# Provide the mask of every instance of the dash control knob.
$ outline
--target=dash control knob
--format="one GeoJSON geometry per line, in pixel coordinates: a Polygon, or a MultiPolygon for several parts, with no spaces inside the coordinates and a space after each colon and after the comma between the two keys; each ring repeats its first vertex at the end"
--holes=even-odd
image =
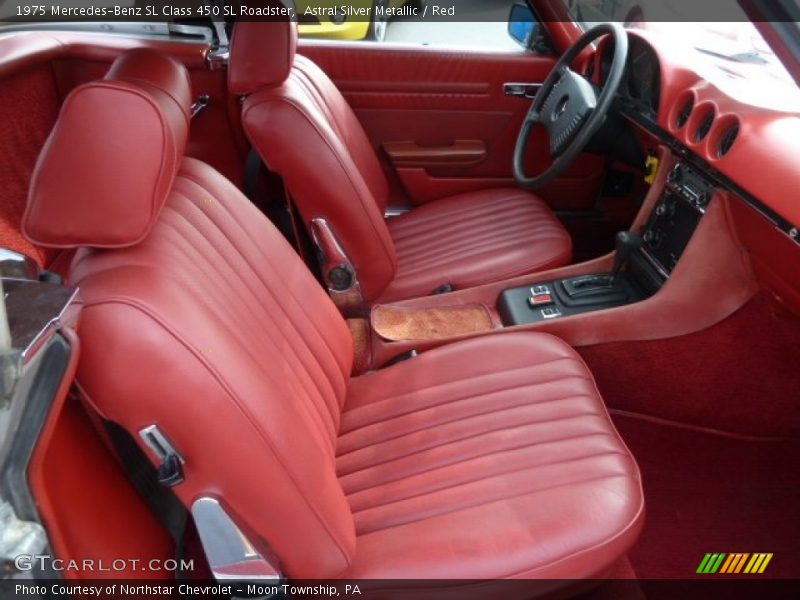
{"type": "Polygon", "coordinates": [[[662,236],[660,232],[651,229],[646,232],[643,237],[644,241],[651,247],[654,248],[658,246],[661,240],[662,236]]]}
{"type": "Polygon", "coordinates": [[[668,198],[658,205],[655,212],[658,216],[664,216],[671,217],[675,215],[676,209],[675,201],[668,198]]]}
{"type": "Polygon", "coordinates": [[[668,174],[668,181],[672,183],[676,183],[680,181],[683,177],[683,173],[680,165],[676,165],[668,174]]]}

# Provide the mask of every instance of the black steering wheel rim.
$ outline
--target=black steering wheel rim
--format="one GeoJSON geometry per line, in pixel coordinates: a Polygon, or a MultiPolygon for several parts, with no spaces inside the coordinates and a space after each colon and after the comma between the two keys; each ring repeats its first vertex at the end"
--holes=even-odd
{"type": "Polygon", "coordinates": [[[603,23],[587,31],[562,55],[536,95],[520,131],[514,153],[513,169],[516,182],[521,186],[530,189],[542,188],[560,175],[568,168],[603,124],[623,77],[628,51],[628,38],[622,26],[616,23],[603,23]],[[614,55],[608,75],[599,96],[595,94],[593,86],[580,75],[568,68],[584,48],[603,35],[611,35],[614,42],[614,55]],[[538,125],[543,125],[550,133],[553,162],[544,172],[529,178],[524,167],[526,151],[531,132],[538,125]]]}

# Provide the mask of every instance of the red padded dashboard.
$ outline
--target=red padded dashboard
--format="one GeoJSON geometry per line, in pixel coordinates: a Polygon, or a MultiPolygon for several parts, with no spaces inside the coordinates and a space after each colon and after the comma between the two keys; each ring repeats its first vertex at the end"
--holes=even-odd
{"type": "MultiPolygon", "coordinates": [[[[631,41],[648,46],[657,58],[660,88],[657,113],[653,115],[635,109],[630,103],[620,102],[620,110],[629,118],[668,145],[680,156],[696,165],[753,206],[788,234],[800,226],[800,198],[797,194],[800,182],[800,105],[794,113],[757,106],[735,99],[699,74],[685,61],[685,55],[675,53],[674,46],[650,31],[636,29],[628,31],[631,41]],[[738,126],[738,133],[727,154],[720,155],[719,146],[724,136],[738,126]],[[711,122],[711,127],[701,141],[696,141],[698,128],[711,122]],[[691,105],[688,121],[682,122],[679,117],[691,105]]],[[[608,43],[604,39],[596,53],[595,71],[599,74],[602,68],[602,57],[608,43]]]]}

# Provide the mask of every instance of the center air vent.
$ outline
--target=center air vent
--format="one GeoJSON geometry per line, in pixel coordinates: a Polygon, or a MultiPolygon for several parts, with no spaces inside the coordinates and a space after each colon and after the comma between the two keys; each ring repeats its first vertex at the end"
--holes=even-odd
{"type": "Polygon", "coordinates": [[[695,132],[694,139],[695,142],[699,142],[703,140],[708,134],[713,124],[715,116],[713,111],[705,115],[697,128],[695,132]]]}
{"type": "Polygon", "coordinates": [[[738,124],[734,124],[725,131],[720,138],[717,149],[717,154],[720,159],[729,152],[733,145],[739,133],[739,128],[738,124]]]}
{"type": "Polygon", "coordinates": [[[689,99],[683,106],[677,116],[675,125],[679,129],[685,125],[689,118],[691,114],[694,107],[694,103],[693,99],[689,99]]]}

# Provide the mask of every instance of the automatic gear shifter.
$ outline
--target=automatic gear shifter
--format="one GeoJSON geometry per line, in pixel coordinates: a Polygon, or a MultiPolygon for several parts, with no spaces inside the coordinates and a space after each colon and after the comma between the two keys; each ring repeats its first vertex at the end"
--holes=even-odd
{"type": "Polygon", "coordinates": [[[609,280],[609,284],[613,286],[615,280],[634,252],[642,246],[644,241],[640,235],[629,231],[620,231],[616,237],[616,249],[613,268],[609,280]]]}
{"type": "Polygon", "coordinates": [[[652,294],[639,280],[639,274],[630,270],[623,272],[635,253],[643,245],[643,239],[635,233],[624,231],[616,235],[616,251],[611,272],[589,273],[558,280],[538,281],[532,285],[504,290],[498,301],[498,309],[504,324],[515,325],[569,317],[582,313],[619,307],[641,300],[652,294]]]}
{"type": "Polygon", "coordinates": [[[619,274],[628,262],[633,253],[644,243],[642,237],[630,231],[622,231],[617,234],[613,269],[611,273],[585,275],[563,280],[560,284],[568,298],[575,300],[582,298],[601,298],[609,300],[624,300],[628,295],[628,287],[623,278],[619,278],[619,274]]]}
{"type": "Polygon", "coordinates": [[[630,231],[623,231],[616,235],[616,251],[611,272],[589,273],[558,280],[539,281],[527,286],[505,290],[498,300],[498,309],[504,324],[515,325],[569,317],[582,313],[619,307],[644,299],[652,294],[639,280],[639,274],[635,272],[622,273],[631,260],[634,254],[643,244],[642,237],[630,231]]]}

